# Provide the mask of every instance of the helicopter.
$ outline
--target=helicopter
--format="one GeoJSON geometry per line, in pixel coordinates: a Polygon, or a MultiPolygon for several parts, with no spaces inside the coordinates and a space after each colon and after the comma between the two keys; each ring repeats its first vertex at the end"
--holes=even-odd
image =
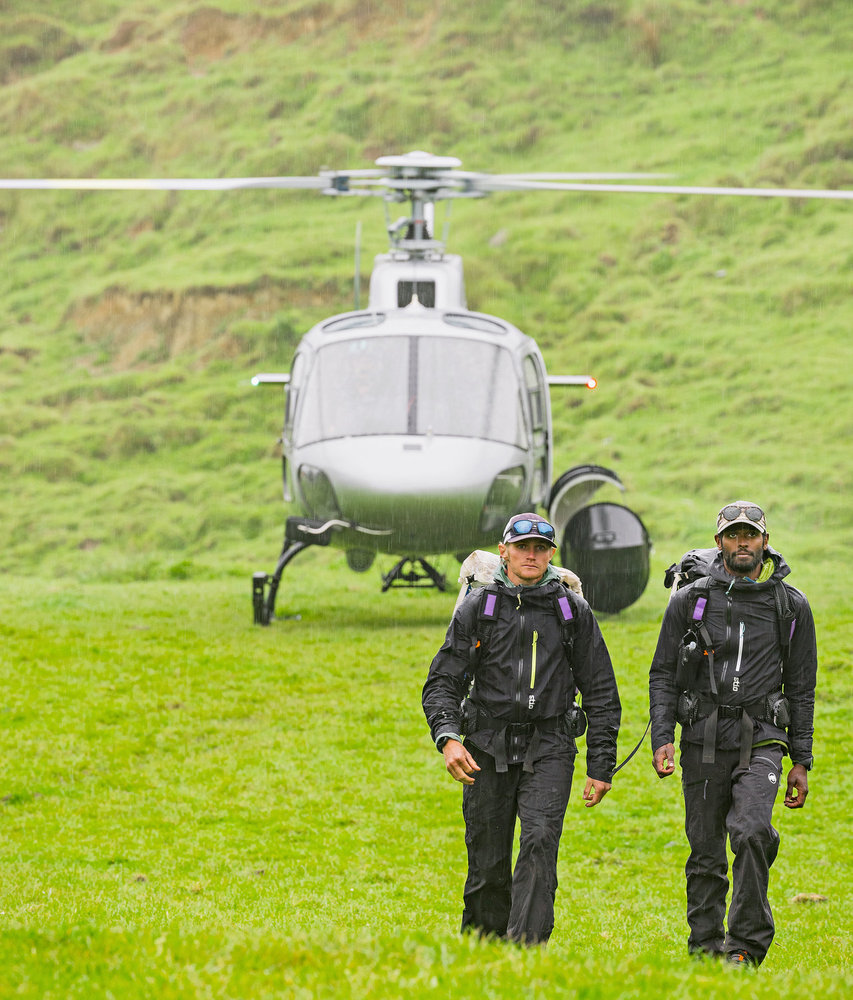
{"type": "MultiPolygon", "coordinates": [[[[365,573],[379,552],[400,557],[383,579],[383,592],[394,585],[445,587],[445,581],[426,556],[454,552],[461,563],[470,551],[492,545],[510,514],[543,507],[562,540],[560,559],[581,577],[587,599],[596,611],[618,612],[638,599],[648,582],[651,539],[639,516],[621,503],[589,503],[604,483],[625,491],[616,471],[588,463],[567,469],[552,484],[553,436],[549,387],[575,385],[594,389],[597,383],[592,375],[548,375],[537,343],[504,319],[467,309],[461,257],[446,252],[446,240],[434,239],[435,203],[458,198],[481,198],[495,191],[562,190],[673,191],[660,185],[589,184],[589,180],[623,181],[662,175],[490,174],[463,172],[458,158],[418,152],[378,158],[375,170],[321,172],[329,195],[376,195],[384,198],[390,249],[374,259],[367,308],[334,316],[314,326],[298,345],[290,372],[257,374],[253,384],[281,384],[286,392],[281,439],[284,500],[297,503],[302,513],[287,519],[283,546],[274,573],[253,575],[254,621],[266,625],[273,615],[280,578],[289,561],[312,544],[343,547],[349,568],[365,573]],[[388,206],[408,201],[410,213],[392,221],[388,206]]],[[[746,189],[676,189],[698,193],[744,193],[746,189]]]]}
{"type": "MultiPolygon", "coordinates": [[[[454,553],[461,563],[470,551],[492,545],[510,514],[543,506],[561,529],[604,482],[625,490],[615,471],[587,464],[566,471],[552,487],[553,439],[549,386],[562,385],[597,387],[593,375],[548,375],[537,343],[506,320],[467,308],[462,259],[433,236],[435,202],[460,197],[481,197],[505,184],[512,189],[545,179],[463,173],[457,158],[418,152],[378,158],[376,171],[331,174],[326,194],[380,194],[385,200],[390,249],[374,259],[367,307],[322,320],[300,340],[289,373],[261,373],[251,382],[285,387],[284,423],[281,438],[284,501],[297,503],[303,513],[287,518],[284,543],[274,573],[253,575],[254,621],[266,625],[273,616],[277,590],[285,566],[311,544],[343,547],[350,570],[365,573],[380,553],[399,557],[382,579],[383,592],[394,586],[446,588],[446,579],[427,558],[434,553],[454,553]],[[392,221],[386,206],[408,200],[409,214],[392,221]]],[[[636,522],[630,564],[619,583],[605,579],[605,557],[595,560],[599,574],[587,572],[588,589],[616,611],[637,598],[647,582],[650,539],[638,518],[626,508],[601,504],[591,537],[615,544],[624,534],[624,524],[614,531],[613,520],[636,522]]]]}
{"type": "Polygon", "coordinates": [[[570,467],[552,482],[554,441],[549,388],[569,385],[595,390],[593,375],[549,375],[537,343],[507,320],[467,308],[462,258],[446,251],[447,227],[440,241],[434,236],[435,203],[483,197],[498,191],[569,191],[853,199],[852,191],[703,187],[624,183],[666,177],[658,174],[493,174],[462,171],[460,159],[415,151],[377,158],[374,169],[322,170],[316,176],[251,178],[0,180],[0,188],[91,190],[233,190],[243,188],[309,188],[331,196],[378,196],[384,200],[389,251],[374,258],[366,309],[358,308],[358,261],[356,268],[356,309],[326,318],[309,330],[299,342],[289,372],[256,373],[251,383],[283,388],[282,481],[284,499],[300,511],[286,518],[283,544],[274,571],[252,574],[254,623],[267,626],[275,617],[275,604],[283,572],[294,557],[313,545],[343,548],[349,569],[366,573],[380,554],[398,558],[392,569],[382,575],[382,592],[397,586],[447,588],[447,582],[429,558],[450,553],[461,561],[475,549],[492,547],[509,515],[541,507],[559,534],[561,563],[581,577],[585,598],[596,611],[617,613],[639,599],[648,581],[651,540],[639,516],[623,504],[591,502],[602,485],[625,489],[616,471],[592,463],[570,467]],[[408,213],[392,221],[390,206],[408,202],[408,213]]]}

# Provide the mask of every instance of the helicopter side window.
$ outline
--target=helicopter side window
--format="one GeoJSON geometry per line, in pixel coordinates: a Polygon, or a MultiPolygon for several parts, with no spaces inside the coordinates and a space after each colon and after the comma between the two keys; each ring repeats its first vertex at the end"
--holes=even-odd
{"type": "Polygon", "coordinates": [[[474,437],[520,445],[522,441],[523,420],[518,401],[518,382],[509,352],[493,344],[461,338],[437,337],[419,338],[417,384],[417,433],[474,437]]]}
{"type": "Polygon", "coordinates": [[[297,407],[302,381],[304,376],[305,360],[303,355],[296,353],[291,368],[291,378],[289,383],[285,388],[284,436],[288,439],[292,438],[294,416],[297,407]]]}
{"type": "Polygon", "coordinates": [[[533,492],[534,498],[548,489],[549,463],[547,441],[547,412],[545,394],[547,390],[544,373],[537,359],[531,354],[524,358],[523,365],[524,377],[529,407],[532,437],[532,448],[535,460],[533,492]]]}
{"type": "Polygon", "coordinates": [[[532,426],[534,433],[534,439],[538,441],[540,437],[544,438],[546,421],[544,399],[545,384],[533,356],[528,355],[523,361],[524,374],[530,407],[532,426]]]}

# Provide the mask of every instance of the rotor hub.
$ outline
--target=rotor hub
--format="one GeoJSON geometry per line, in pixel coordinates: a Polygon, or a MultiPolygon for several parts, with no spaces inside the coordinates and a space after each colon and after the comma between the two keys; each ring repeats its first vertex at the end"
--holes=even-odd
{"type": "Polygon", "coordinates": [[[461,166],[461,160],[455,157],[445,156],[437,156],[421,150],[417,150],[404,154],[379,157],[375,162],[377,166],[391,168],[392,176],[402,177],[407,176],[411,177],[424,176],[424,171],[448,170],[461,166]]]}

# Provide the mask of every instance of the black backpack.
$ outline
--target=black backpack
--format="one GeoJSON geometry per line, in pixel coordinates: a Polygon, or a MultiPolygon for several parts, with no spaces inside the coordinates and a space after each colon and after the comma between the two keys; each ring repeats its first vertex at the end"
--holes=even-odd
{"type": "MultiPolygon", "coordinates": [[[[700,635],[705,630],[703,621],[705,608],[711,585],[710,568],[719,551],[715,548],[689,550],[665,571],[664,586],[670,589],[671,594],[689,584],[693,584],[688,610],[688,614],[691,624],[700,635]]],[[[782,581],[775,581],[774,586],[774,601],[776,608],[783,669],[787,664],[796,623],[787,588],[782,581]]],[[[705,641],[706,632],[702,637],[705,641]]]]}
{"type": "MultiPolygon", "coordinates": [[[[675,591],[692,583],[687,609],[688,627],[680,648],[676,674],[676,684],[683,690],[679,698],[677,717],[681,725],[692,724],[698,719],[701,700],[698,694],[690,691],[691,681],[703,660],[707,662],[712,700],[717,698],[717,690],[714,668],[714,651],[704,619],[712,582],[709,572],[718,549],[691,549],[665,571],[664,583],[670,590],[670,600],[675,591]]],[[[783,675],[788,662],[796,621],[790,602],[788,590],[780,579],[774,582],[774,603],[776,608],[782,670],[783,675]]],[[[713,763],[715,758],[715,739],[718,710],[716,706],[706,720],[703,743],[703,763],[713,763]]],[[[751,743],[750,739],[752,720],[744,705],[741,717],[741,767],[748,767],[751,743]]],[[[787,702],[780,692],[771,696],[772,704],[766,704],[764,718],[772,718],[775,724],[783,719],[789,721],[787,702]]]]}

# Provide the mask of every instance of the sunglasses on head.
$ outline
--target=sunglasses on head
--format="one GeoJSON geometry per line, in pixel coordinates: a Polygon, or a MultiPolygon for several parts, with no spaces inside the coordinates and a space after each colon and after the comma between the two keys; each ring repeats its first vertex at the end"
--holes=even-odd
{"type": "Polygon", "coordinates": [[[764,512],[758,506],[740,506],[732,504],[723,508],[720,512],[720,516],[724,517],[727,522],[743,515],[755,523],[760,523],[765,517],[764,512]]]}
{"type": "Polygon", "coordinates": [[[529,519],[521,519],[512,523],[508,528],[507,533],[516,536],[529,534],[534,531],[545,538],[550,540],[554,538],[555,533],[555,529],[550,523],[543,521],[539,521],[535,522],[529,519]]]}

